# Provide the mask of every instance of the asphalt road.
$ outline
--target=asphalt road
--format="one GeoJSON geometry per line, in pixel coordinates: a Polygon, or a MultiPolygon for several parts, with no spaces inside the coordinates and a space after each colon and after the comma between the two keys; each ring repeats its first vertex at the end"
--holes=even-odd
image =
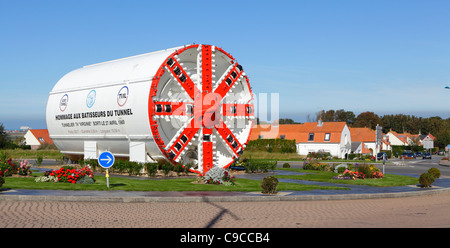
{"type": "MultiPolygon", "coordinates": [[[[441,160],[443,156],[433,156],[432,159],[423,159],[421,158],[404,160],[398,159],[391,159],[386,162],[385,167],[385,173],[402,174],[408,174],[419,175],[429,170],[429,168],[434,167],[438,168],[441,172],[441,176],[450,176],[450,167],[445,166],[441,166],[437,163],[441,160]]],[[[279,161],[277,165],[281,167],[284,162],[290,163],[291,168],[300,168],[304,162],[296,161],[279,161]]],[[[383,166],[381,162],[376,167],[382,170],[383,166]]]]}

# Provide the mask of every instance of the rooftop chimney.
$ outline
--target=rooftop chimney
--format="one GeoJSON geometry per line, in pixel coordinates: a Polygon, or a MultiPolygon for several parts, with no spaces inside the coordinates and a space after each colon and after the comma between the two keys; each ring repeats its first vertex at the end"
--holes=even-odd
{"type": "Polygon", "coordinates": [[[323,126],[323,122],[322,122],[321,118],[319,118],[318,123],[317,127],[318,126],[319,127],[323,126]]]}

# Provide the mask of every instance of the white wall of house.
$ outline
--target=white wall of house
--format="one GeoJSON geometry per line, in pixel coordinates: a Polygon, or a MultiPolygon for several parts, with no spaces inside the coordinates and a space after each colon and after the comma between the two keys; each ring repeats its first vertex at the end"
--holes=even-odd
{"type": "Polygon", "coordinates": [[[392,144],[390,145],[405,145],[404,142],[399,139],[393,134],[390,131],[387,135],[390,143],[392,144]]]}
{"type": "Polygon", "coordinates": [[[345,125],[341,133],[341,138],[339,146],[340,147],[340,151],[338,157],[341,158],[345,158],[346,154],[350,154],[351,152],[351,135],[350,130],[347,125],[345,125]]]}
{"type": "Polygon", "coordinates": [[[29,129],[24,136],[25,140],[25,145],[30,145],[32,150],[34,150],[38,149],[41,144],[38,140],[32,133],[29,129]]]}
{"type": "Polygon", "coordinates": [[[351,153],[351,136],[349,128],[345,125],[341,133],[340,137],[340,143],[315,142],[311,142],[297,143],[297,150],[298,154],[302,155],[306,155],[311,152],[317,152],[321,151],[330,152],[331,156],[335,156],[339,158],[345,158],[345,155],[351,153]]]}
{"type": "Polygon", "coordinates": [[[383,142],[381,142],[381,150],[392,150],[392,149],[391,145],[389,145],[383,142]]]}
{"type": "Polygon", "coordinates": [[[332,155],[330,156],[335,156],[340,157],[340,144],[338,143],[325,143],[311,142],[309,143],[297,143],[297,151],[299,155],[308,155],[308,153],[313,152],[320,152],[318,151],[328,152],[332,155]]]}
{"type": "Polygon", "coordinates": [[[37,139],[31,132],[31,131],[28,130],[24,136],[25,140],[25,144],[27,145],[34,146],[38,145],[37,146],[41,145],[40,144],[40,143],[37,139]]]}
{"type": "Polygon", "coordinates": [[[423,148],[428,149],[433,149],[434,147],[434,141],[428,136],[422,140],[422,142],[423,148]]]}

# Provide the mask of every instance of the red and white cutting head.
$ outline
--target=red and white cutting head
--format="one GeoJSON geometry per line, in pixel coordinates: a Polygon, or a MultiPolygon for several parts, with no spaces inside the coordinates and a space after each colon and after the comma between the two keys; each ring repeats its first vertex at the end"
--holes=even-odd
{"type": "Polygon", "coordinates": [[[152,81],[148,105],[149,113],[149,119],[153,136],[162,153],[173,163],[179,163],[189,167],[191,171],[204,175],[209,169],[215,167],[227,168],[242,154],[249,138],[254,118],[253,97],[248,79],[243,70],[242,66],[238,64],[232,56],[220,48],[208,45],[190,45],[176,51],[168,57],[160,67],[152,81]]]}

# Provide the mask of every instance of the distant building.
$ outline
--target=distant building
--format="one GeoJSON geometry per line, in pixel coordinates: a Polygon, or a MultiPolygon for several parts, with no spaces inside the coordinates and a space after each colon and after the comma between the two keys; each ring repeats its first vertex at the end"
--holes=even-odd
{"type": "Polygon", "coordinates": [[[381,150],[388,150],[392,151],[392,147],[388,137],[387,134],[382,134],[381,146],[381,150]]]}
{"type": "Polygon", "coordinates": [[[40,145],[45,144],[51,144],[54,142],[50,139],[49,134],[47,129],[31,129],[26,132],[24,136],[25,140],[25,145],[30,145],[31,149],[35,150],[39,148],[40,145]]]}
{"type": "Polygon", "coordinates": [[[406,133],[398,133],[392,130],[386,134],[387,137],[391,145],[400,146],[408,146],[408,140],[407,136],[410,134],[406,133]]]}
{"type": "Polygon", "coordinates": [[[352,146],[352,153],[366,154],[375,155],[377,149],[376,144],[376,131],[366,127],[364,128],[349,128],[351,134],[352,146]]]}
{"type": "Polygon", "coordinates": [[[424,149],[434,149],[434,143],[435,137],[433,135],[429,134],[427,135],[419,135],[420,142],[424,149]]]}
{"type": "Polygon", "coordinates": [[[323,122],[319,120],[319,122],[312,122],[301,124],[281,124],[277,126],[265,125],[259,125],[254,127],[251,132],[250,140],[263,139],[273,139],[277,138],[295,140],[298,154],[303,155],[314,152],[328,152],[333,156],[341,158],[345,158],[346,154],[351,153],[351,137],[349,129],[345,122],[323,122]]]}
{"type": "Polygon", "coordinates": [[[390,132],[386,134],[391,145],[397,145],[406,146],[417,145],[422,146],[426,149],[430,149],[434,148],[434,142],[435,138],[434,136],[430,134],[426,135],[417,134],[403,133],[398,133],[394,131],[391,130],[390,132]]]}

